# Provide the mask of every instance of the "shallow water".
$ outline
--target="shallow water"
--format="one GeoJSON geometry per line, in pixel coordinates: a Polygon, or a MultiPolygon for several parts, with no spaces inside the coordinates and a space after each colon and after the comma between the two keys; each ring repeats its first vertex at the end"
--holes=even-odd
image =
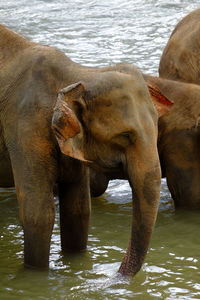
{"type": "MultiPolygon", "coordinates": [[[[0,189],[0,299],[107,299],[200,299],[200,279],[199,233],[200,223],[199,212],[174,211],[173,202],[163,179],[162,186],[161,201],[156,225],[148,254],[141,271],[133,278],[122,278],[117,272],[126,249],[130,234],[131,212],[131,192],[127,181],[111,181],[107,192],[101,197],[92,200],[92,217],[87,251],[80,254],[63,257],[60,251],[59,222],[57,213],[51,246],[50,269],[48,273],[23,270],[23,234],[18,217],[15,189],[0,189]]],[[[160,56],[170,34],[178,20],[200,5],[198,1],[170,0],[166,1],[146,0],[102,1],[91,0],[47,1],[31,0],[0,0],[0,22],[35,41],[54,46],[65,52],[73,60],[88,66],[103,66],[120,62],[134,63],[144,72],[156,75],[160,56]]]]}

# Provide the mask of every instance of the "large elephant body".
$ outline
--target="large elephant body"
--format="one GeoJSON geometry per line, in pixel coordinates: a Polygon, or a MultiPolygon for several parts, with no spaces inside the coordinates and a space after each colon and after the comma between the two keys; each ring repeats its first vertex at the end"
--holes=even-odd
{"type": "MultiPolygon", "coordinates": [[[[165,116],[159,120],[159,131],[163,131],[159,144],[164,173],[166,175],[169,188],[175,201],[176,206],[182,206],[195,209],[200,207],[200,187],[199,189],[200,175],[199,146],[200,142],[199,135],[200,103],[200,98],[199,87],[195,85],[183,85],[176,83],[170,84],[171,88],[165,88],[168,85],[160,79],[158,82],[164,92],[171,97],[177,102],[169,116],[165,116]]],[[[163,78],[189,83],[200,84],[200,9],[196,9],[186,16],[178,23],[173,31],[160,59],[159,72],[159,76],[163,78]]]]}
{"type": "Polygon", "coordinates": [[[160,59],[159,72],[160,77],[173,80],[184,81],[184,82],[200,84],[200,28],[199,24],[200,20],[200,9],[196,9],[189,14],[180,21],[176,26],[172,33],[160,59]]]}
{"type": "Polygon", "coordinates": [[[87,240],[90,210],[89,175],[88,164],[106,174],[111,174],[115,177],[122,173],[129,181],[133,191],[133,217],[131,238],[127,253],[121,265],[120,272],[124,274],[135,274],[140,269],[148,248],[156,219],[160,188],[160,167],[156,144],[157,140],[157,114],[152,104],[148,90],[141,74],[136,68],[132,67],[133,74],[125,74],[126,66],[120,66],[97,69],[87,68],[73,62],[62,53],[54,48],[34,43],[0,25],[0,162],[1,166],[0,175],[0,186],[7,187],[15,185],[19,207],[19,212],[24,231],[24,261],[27,266],[44,268],[48,266],[50,241],[54,220],[54,209],[53,188],[57,183],[60,207],[61,244],[63,252],[85,249],[87,240]]]}

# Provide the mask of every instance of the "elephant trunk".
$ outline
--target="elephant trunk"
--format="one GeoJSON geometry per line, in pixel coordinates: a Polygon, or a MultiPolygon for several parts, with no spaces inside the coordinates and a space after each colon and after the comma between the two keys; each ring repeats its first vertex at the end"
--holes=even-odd
{"type": "Polygon", "coordinates": [[[161,173],[155,138],[155,139],[150,142],[137,143],[136,147],[131,146],[127,151],[126,158],[127,156],[127,165],[129,178],[129,182],[132,188],[133,202],[133,209],[131,237],[126,255],[123,260],[119,270],[119,272],[125,275],[135,275],[140,270],[148,249],[150,242],[156,219],[160,196],[161,178],[161,173]]]}

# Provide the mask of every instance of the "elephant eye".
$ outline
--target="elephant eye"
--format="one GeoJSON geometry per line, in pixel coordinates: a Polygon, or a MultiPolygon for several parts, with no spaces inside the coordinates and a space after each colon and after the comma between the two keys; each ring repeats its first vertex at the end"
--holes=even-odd
{"type": "Polygon", "coordinates": [[[135,139],[133,137],[133,133],[131,132],[125,132],[121,134],[123,138],[124,138],[131,144],[133,144],[135,139]]]}
{"type": "Polygon", "coordinates": [[[125,132],[121,134],[123,136],[127,138],[130,138],[130,133],[129,132],[125,132]]]}
{"type": "Polygon", "coordinates": [[[124,148],[134,143],[133,133],[131,132],[124,132],[122,133],[121,133],[115,136],[112,140],[113,142],[119,146],[120,146],[124,148]]]}

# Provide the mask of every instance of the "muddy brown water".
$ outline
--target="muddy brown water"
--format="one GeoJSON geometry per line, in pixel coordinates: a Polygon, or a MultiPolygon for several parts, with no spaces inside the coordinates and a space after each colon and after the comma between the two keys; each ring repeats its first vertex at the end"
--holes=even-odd
{"type": "MultiPolygon", "coordinates": [[[[167,189],[165,180],[162,181],[162,188],[160,205],[155,229],[147,257],[141,271],[133,278],[123,278],[117,272],[126,249],[130,234],[131,212],[131,191],[127,182],[117,180],[111,182],[104,196],[92,200],[92,214],[87,251],[80,254],[63,257],[60,250],[59,221],[57,211],[51,246],[50,268],[48,273],[27,270],[23,269],[23,233],[19,221],[15,189],[0,189],[0,299],[31,299],[35,300],[58,299],[165,299],[200,299],[200,259],[199,248],[200,212],[174,211],[173,202],[167,189]]],[[[99,1],[93,0],[44,1],[40,0],[0,0],[0,22],[35,41],[54,46],[65,52],[69,57],[75,61],[88,66],[104,66],[121,62],[133,63],[144,72],[156,75],[160,56],[170,34],[178,20],[199,6],[199,1],[170,0],[166,1],[146,0],[103,0],[99,1]]],[[[58,211],[57,199],[56,206],[58,211]]]]}

